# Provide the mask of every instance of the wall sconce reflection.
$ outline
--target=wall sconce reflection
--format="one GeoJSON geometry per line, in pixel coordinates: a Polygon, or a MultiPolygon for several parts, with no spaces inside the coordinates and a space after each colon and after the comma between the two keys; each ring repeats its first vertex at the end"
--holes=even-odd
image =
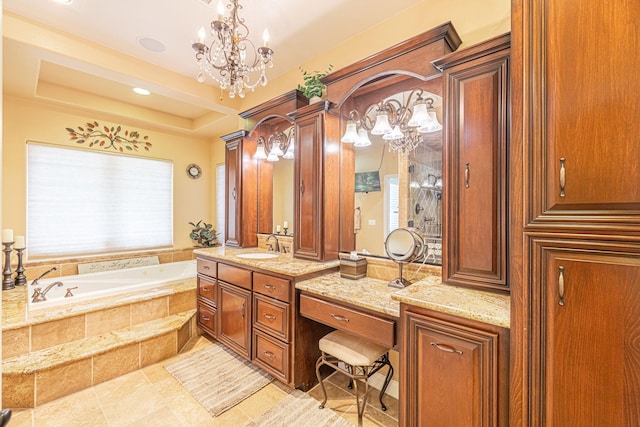
{"type": "Polygon", "coordinates": [[[261,135],[258,139],[258,145],[253,158],[257,160],[265,160],[273,162],[279,161],[280,157],[284,159],[293,159],[294,157],[295,133],[294,126],[292,126],[284,131],[280,131],[268,136],[266,139],[261,135]]]}

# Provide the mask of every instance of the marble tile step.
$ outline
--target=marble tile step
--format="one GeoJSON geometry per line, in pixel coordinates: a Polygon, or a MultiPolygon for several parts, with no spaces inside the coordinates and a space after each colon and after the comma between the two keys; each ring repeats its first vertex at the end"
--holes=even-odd
{"type": "Polygon", "coordinates": [[[31,408],[98,384],[174,356],[184,347],[196,331],[195,320],[196,309],[187,311],[122,329],[9,358],[2,361],[2,407],[15,408],[31,408]]]}
{"type": "MultiPolygon", "coordinates": [[[[142,342],[180,328],[195,315],[196,309],[154,320],[133,326],[109,332],[104,334],[66,343],[2,360],[2,374],[15,374],[22,373],[27,374],[46,369],[52,368],[72,361],[89,358],[136,342],[142,342]]],[[[176,351],[181,350],[177,347],[176,351]]]]}

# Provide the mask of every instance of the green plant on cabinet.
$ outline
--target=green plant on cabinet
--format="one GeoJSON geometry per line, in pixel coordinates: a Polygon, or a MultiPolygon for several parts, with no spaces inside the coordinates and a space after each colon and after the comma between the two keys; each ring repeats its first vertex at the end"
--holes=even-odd
{"type": "Polygon", "coordinates": [[[303,79],[304,83],[302,85],[298,84],[298,88],[309,100],[313,97],[322,97],[325,86],[320,79],[324,77],[329,74],[333,68],[333,65],[329,64],[328,68],[324,72],[320,72],[316,70],[312,72],[305,69],[301,67],[299,68],[303,75],[303,79]]]}
{"type": "Polygon", "coordinates": [[[214,229],[212,224],[208,224],[202,220],[201,220],[196,223],[192,222],[188,223],[193,227],[189,235],[196,245],[202,247],[211,247],[219,245],[217,239],[218,232],[214,229]]]}

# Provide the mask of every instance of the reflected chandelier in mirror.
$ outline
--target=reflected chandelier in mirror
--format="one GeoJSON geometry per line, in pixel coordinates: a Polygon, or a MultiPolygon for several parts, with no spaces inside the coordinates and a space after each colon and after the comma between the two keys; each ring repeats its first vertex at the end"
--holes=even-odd
{"type": "Polygon", "coordinates": [[[278,161],[281,156],[284,159],[294,159],[294,149],[295,129],[293,125],[284,131],[279,131],[269,136],[265,139],[263,136],[259,136],[257,149],[253,157],[256,160],[265,160],[273,162],[278,161]]]}
{"type": "Polygon", "coordinates": [[[415,149],[423,140],[422,134],[439,131],[443,128],[438,121],[433,103],[433,98],[423,98],[424,91],[420,89],[412,90],[404,103],[393,97],[382,100],[376,104],[370,106],[362,116],[355,110],[350,111],[345,133],[340,140],[344,143],[353,143],[357,148],[371,145],[368,135],[368,131],[373,135],[381,135],[384,140],[388,142],[389,150],[405,154],[415,149]],[[375,122],[371,117],[375,111],[375,122]]]}

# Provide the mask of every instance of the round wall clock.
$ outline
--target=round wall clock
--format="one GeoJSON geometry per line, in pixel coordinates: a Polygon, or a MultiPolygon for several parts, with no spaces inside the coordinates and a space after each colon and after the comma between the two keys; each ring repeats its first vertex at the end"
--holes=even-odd
{"type": "Polygon", "coordinates": [[[193,179],[198,179],[202,175],[202,171],[200,167],[196,164],[191,164],[187,166],[186,171],[188,176],[193,179]]]}

